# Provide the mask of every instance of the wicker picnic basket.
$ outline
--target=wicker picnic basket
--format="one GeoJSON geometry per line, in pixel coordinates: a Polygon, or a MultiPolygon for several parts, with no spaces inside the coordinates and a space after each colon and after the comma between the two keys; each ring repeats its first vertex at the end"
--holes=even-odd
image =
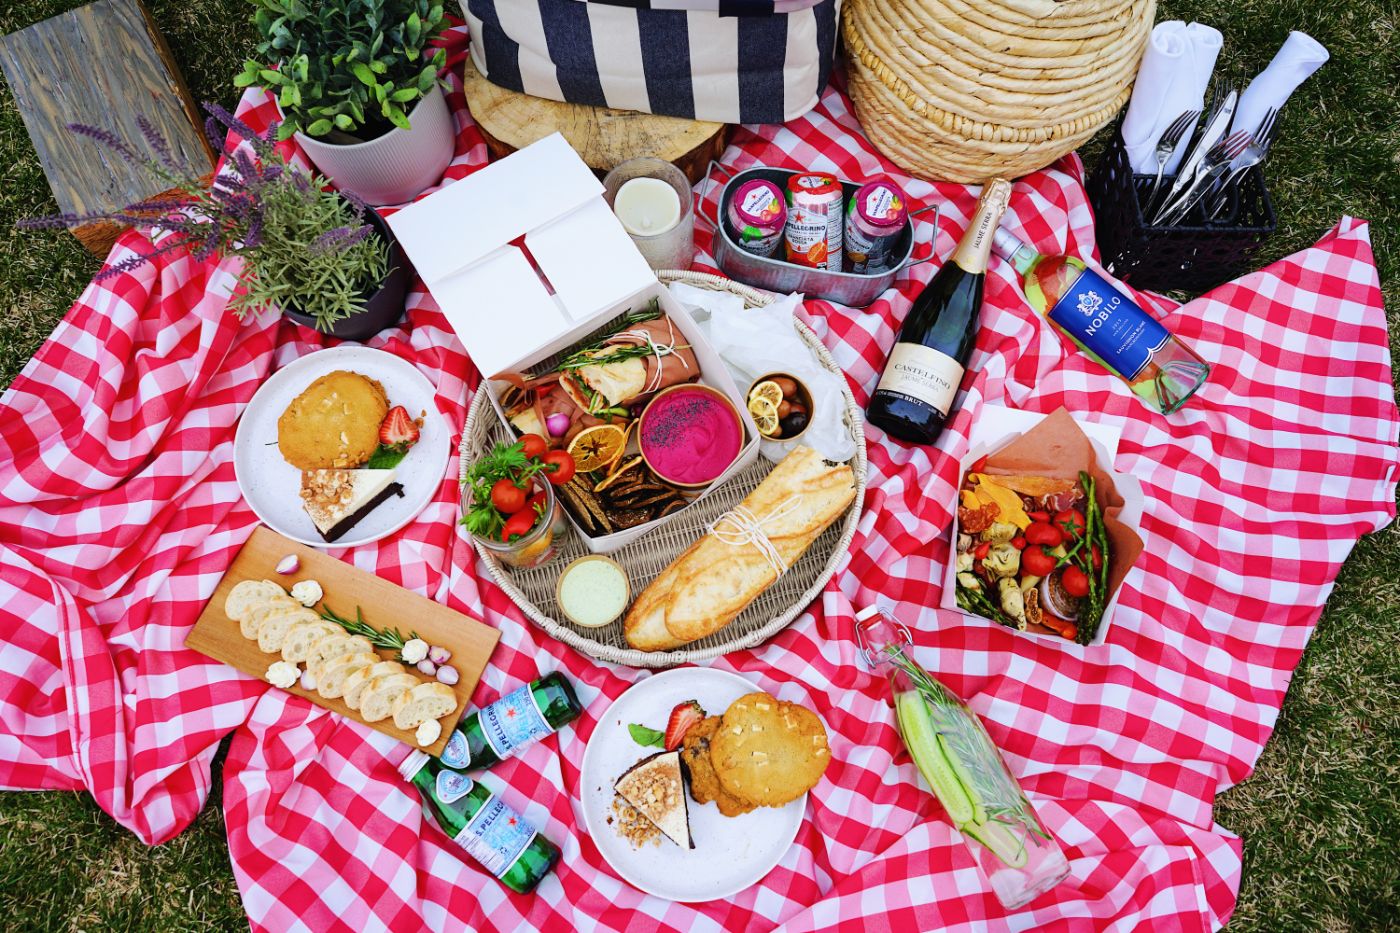
{"type": "Polygon", "coordinates": [[[1016,177],[1043,167],[1071,151],[1111,120],[1125,103],[1153,22],[1156,0],[847,0],[843,12],[843,33],[849,59],[849,92],[866,135],[886,156],[916,176],[975,184],[994,176],[1016,177]]]}
{"type": "MultiPolygon", "coordinates": [[[[552,637],[598,660],[634,667],[659,668],[706,660],[761,644],[789,624],[818,596],[844,559],[860,519],[866,483],[867,461],[861,410],[847,388],[845,392],[845,421],[857,448],[851,464],[856,478],[856,496],[843,519],[830,526],[773,585],[743,611],[734,622],[712,635],[673,652],[641,652],[626,645],[620,620],[600,629],[579,628],[557,614],[556,585],[558,574],[569,561],[588,553],[573,530],[565,538],[559,555],[541,567],[526,569],[507,567],[482,547],[477,547],[493,579],[530,619],[552,637]]],[[[724,484],[668,522],[609,556],[627,570],[634,596],[724,512],[738,504],[773,468],[762,456],[724,484]]],[[[494,443],[513,437],[496,415],[483,384],[472,399],[460,446],[462,478],[472,461],[494,443]]],[[[678,271],[657,273],[664,285],[677,280],[701,288],[735,294],[750,308],[767,306],[775,297],[715,275],[678,271]]],[[[813,331],[794,318],[797,332],[827,369],[840,373],[838,365],[813,331]]]]}

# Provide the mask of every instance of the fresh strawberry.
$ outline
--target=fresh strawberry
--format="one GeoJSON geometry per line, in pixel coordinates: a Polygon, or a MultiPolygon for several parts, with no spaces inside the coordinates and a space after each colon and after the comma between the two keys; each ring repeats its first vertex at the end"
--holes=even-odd
{"type": "Polygon", "coordinates": [[[379,440],[384,446],[406,450],[418,440],[420,432],[418,424],[411,418],[404,406],[395,406],[387,414],[381,423],[379,431],[379,440]]]}
{"type": "Polygon", "coordinates": [[[706,717],[706,713],[696,700],[691,699],[678,704],[672,709],[664,734],[664,748],[668,751],[674,750],[681,745],[686,733],[695,725],[706,717]]]}

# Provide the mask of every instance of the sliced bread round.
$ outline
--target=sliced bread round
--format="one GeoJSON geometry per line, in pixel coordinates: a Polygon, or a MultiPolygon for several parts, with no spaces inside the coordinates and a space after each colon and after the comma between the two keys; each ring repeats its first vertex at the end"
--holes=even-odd
{"type": "Polygon", "coordinates": [[[242,622],[249,612],[273,596],[287,596],[286,591],[275,582],[266,580],[245,580],[236,584],[229,593],[225,602],[225,614],[232,620],[242,622]]]}
{"type": "Polygon", "coordinates": [[[342,630],[335,624],[319,618],[314,620],[306,620],[295,623],[288,630],[284,638],[281,650],[283,659],[293,663],[299,663],[307,660],[313,647],[323,638],[342,630]]]}
{"type": "Polygon", "coordinates": [[[289,608],[280,608],[269,613],[263,620],[258,630],[257,640],[260,650],[269,653],[279,653],[287,634],[293,626],[302,622],[318,621],[319,617],[315,612],[297,604],[289,608]]]}
{"type": "Polygon", "coordinates": [[[314,644],[306,659],[308,669],[319,677],[321,666],[328,661],[346,654],[359,653],[373,653],[374,649],[368,639],[357,635],[350,635],[341,629],[322,638],[314,644]]]}
{"type": "Polygon", "coordinates": [[[361,668],[352,673],[346,680],[342,688],[342,697],[348,706],[358,710],[363,693],[373,679],[399,673],[407,673],[403,665],[396,661],[389,660],[377,663],[366,668],[361,668]]]}
{"type": "Polygon", "coordinates": [[[418,685],[399,697],[394,704],[392,712],[396,728],[407,730],[413,730],[426,721],[438,719],[456,708],[457,698],[451,687],[438,682],[426,682],[418,685]]]}
{"type": "Polygon", "coordinates": [[[248,609],[240,621],[240,633],[251,640],[257,640],[263,621],[275,612],[286,609],[297,608],[300,604],[284,594],[267,596],[259,603],[248,609]]]}
{"type": "Polygon", "coordinates": [[[316,674],[317,691],[323,697],[329,699],[342,696],[345,680],[357,669],[370,666],[380,661],[379,656],[371,652],[357,652],[340,656],[323,664],[320,669],[320,673],[316,674]]]}
{"type": "Polygon", "coordinates": [[[391,714],[394,703],[404,694],[421,682],[416,676],[406,673],[394,674],[383,677],[375,678],[361,694],[359,711],[365,723],[373,723],[388,718],[391,714]]]}

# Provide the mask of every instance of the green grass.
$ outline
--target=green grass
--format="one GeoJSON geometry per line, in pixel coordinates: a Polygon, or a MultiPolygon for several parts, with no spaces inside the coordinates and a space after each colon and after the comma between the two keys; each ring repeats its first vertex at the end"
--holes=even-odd
{"type": "MultiPolygon", "coordinates": [[[[1375,930],[1395,926],[1400,915],[1400,584],[1400,532],[1392,528],[1362,541],[1345,568],[1290,690],[1278,727],[1252,778],[1219,798],[1216,820],[1245,837],[1245,873],[1233,930],[1375,930]]],[[[1345,213],[1370,219],[1395,341],[1400,258],[1400,6],[1393,0],[1351,0],[1344,4],[1281,0],[1239,0],[1233,4],[1195,1],[1161,3],[1157,18],[1203,19],[1226,33],[1221,67],[1243,79],[1263,66],[1292,27],[1309,32],[1329,47],[1334,58],[1291,102],[1268,172],[1281,227],[1266,248],[1265,262],[1307,246],[1345,213]]],[[[246,929],[229,865],[217,795],[191,828],[167,846],[147,850],[80,794],[0,794],[0,918],[25,929],[246,929]]],[[[0,98],[0,386],[9,384],[99,265],[68,237],[14,233],[13,220],[55,209],[7,89],[0,98]]],[[[161,0],[149,3],[197,98],[236,102],[229,80],[252,42],[240,0],[161,0]]],[[[0,13],[0,31],[7,32],[77,4],[68,0],[22,0],[0,13]]]]}

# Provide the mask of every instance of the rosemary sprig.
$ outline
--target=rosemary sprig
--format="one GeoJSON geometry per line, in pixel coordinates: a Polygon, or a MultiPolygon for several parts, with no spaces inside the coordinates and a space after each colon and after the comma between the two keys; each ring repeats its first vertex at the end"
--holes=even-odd
{"type": "Polygon", "coordinates": [[[360,607],[356,605],[356,618],[352,620],[339,616],[323,602],[320,616],[342,627],[347,633],[364,637],[375,647],[396,651],[396,660],[403,661],[402,650],[407,641],[420,637],[416,631],[411,631],[407,637],[394,628],[378,629],[364,621],[360,607]]]}
{"type": "MultiPolygon", "coordinates": [[[[615,345],[604,348],[594,348],[577,351],[560,362],[556,368],[562,372],[574,371],[589,366],[609,365],[632,359],[653,357],[657,350],[649,343],[637,345],[615,345]]],[[[688,349],[690,344],[676,344],[675,350],[688,349]]]]}
{"type": "MultiPolygon", "coordinates": [[[[661,316],[661,309],[658,301],[654,298],[644,310],[629,313],[614,327],[605,334],[599,336],[593,342],[569,355],[555,367],[560,372],[599,362],[588,355],[605,347],[607,341],[620,332],[636,324],[656,319],[661,316]]],[[[616,357],[611,354],[603,362],[615,362],[629,357],[616,357]]],[[[637,355],[650,355],[650,347],[646,353],[637,355]]]]}

